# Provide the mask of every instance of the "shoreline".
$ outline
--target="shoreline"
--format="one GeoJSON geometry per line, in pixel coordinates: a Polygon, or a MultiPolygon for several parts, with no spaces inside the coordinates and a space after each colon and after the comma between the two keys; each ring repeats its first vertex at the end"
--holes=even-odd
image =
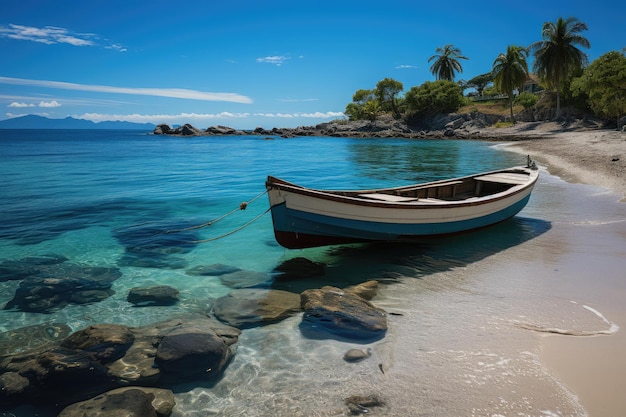
{"type": "MultiPolygon", "coordinates": [[[[589,337],[575,337],[560,335],[545,335],[540,339],[541,351],[540,358],[548,369],[578,396],[581,403],[592,417],[620,415],[626,410],[626,400],[618,389],[620,379],[626,371],[626,365],[623,360],[623,353],[626,349],[626,311],[616,297],[616,293],[620,293],[620,283],[603,287],[589,274],[586,279],[573,283],[576,293],[585,295],[585,299],[598,305],[622,328],[614,334],[589,337]]],[[[620,203],[626,202],[626,133],[615,130],[564,130],[554,123],[529,124],[520,122],[518,125],[500,130],[504,141],[511,136],[518,136],[523,130],[530,138],[504,143],[506,150],[529,155],[552,174],[568,182],[579,183],[602,187],[617,193],[620,203]],[[537,129],[527,130],[531,124],[537,129]]],[[[601,242],[582,244],[587,249],[579,255],[593,261],[605,257],[604,263],[611,263],[618,271],[623,263],[617,260],[619,249],[614,247],[612,254],[597,249],[601,242]]],[[[619,228],[613,232],[619,233],[619,228]]]]}
{"type": "Polygon", "coordinates": [[[502,139],[512,138],[516,139],[506,144],[508,150],[530,155],[532,159],[547,167],[549,172],[569,182],[578,182],[610,189],[621,194],[621,201],[626,201],[626,133],[615,130],[601,129],[561,129],[558,124],[545,122],[539,123],[529,123],[521,122],[512,127],[497,129],[493,128],[485,129],[499,132],[502,139]],[[528,138],[519,140],[522,133],[528,138]]]}

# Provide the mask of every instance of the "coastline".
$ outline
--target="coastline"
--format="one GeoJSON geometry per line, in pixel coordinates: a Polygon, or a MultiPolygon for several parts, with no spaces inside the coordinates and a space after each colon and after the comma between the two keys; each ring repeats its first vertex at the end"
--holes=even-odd
{"type": "Polygon", "coordinates": [[[496,129],[491,127],[483,130],[492,135],[499,135],[502,139],[513,138],[513,142],[507,144],[508,150],[530,155],[542,165],[546,165],[550,172],[569,182],[577,182],[604,187],[612,190],[622,195],[622,202],[626,194],[626,133],[615,130],[601,129],[564,128],[554,122],[545,122],[537,123],[521,122],[512,127],[496,129]],[[522,135],[527,138],[521,140],[522,135]]]}
{"type": "MultiPolygon", "coordinates": [[[[619,253],[619,248],[604,247],[603,238],[612,241],[624,233],[622,227],[605,227],[606,235],[597,241],[579,242],[573,255],[580,257],[579,270],[570,272],[577,278],[566,285],[573,285],[571,293],[597,306],[622,328],[614,334],[589,337],[576,337],[552,334],[541,336],[541,358],[547,368],[577,395],[581,403],[592,417],[623,415],[626,411],[626,400],[618,389],[622,377],[626,372],[626,364],[623,359],[623,353],[626,349],[626,311],[619,299],[624,290],[624,285],[613,277],[608,279],[603,270],[616,271],[623,270],[624,263],[619,253]],[[580,263],[588,263],[590,266],[580,268],[580,263]]],[[[626,133],[613,130],[562,129],[556,123],[519,123],[513,127],[498,130],[503,139],[527,135],[527,139],[506,143],[507,150],[530,155],[550,172],[568,182],[578,182],[601,187],[616,192],[622,205],[626,200],[626,133]]],[[[568,268],[565,264],[558,268],[568,268]]]]}

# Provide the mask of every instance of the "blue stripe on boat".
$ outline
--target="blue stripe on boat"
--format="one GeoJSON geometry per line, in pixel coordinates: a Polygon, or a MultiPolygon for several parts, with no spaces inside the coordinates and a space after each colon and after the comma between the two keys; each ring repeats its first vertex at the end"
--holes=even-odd
{"type": "Polygon", "coordinates": [[[497,212],[484,216],[461,221],[421,224],[390,223],[372,222],[337,218],[290,209],[283,203],[272,207],[272,216],[274,224],[274,228],[277,232],[296,233],[324,236],[348,237],[361,240],[393,240],[421,236],[431,236],[452,234],[480,228],[502,221],[514,216],[525,207],[530,198],[530,194],[516,203],[497,212]]]}

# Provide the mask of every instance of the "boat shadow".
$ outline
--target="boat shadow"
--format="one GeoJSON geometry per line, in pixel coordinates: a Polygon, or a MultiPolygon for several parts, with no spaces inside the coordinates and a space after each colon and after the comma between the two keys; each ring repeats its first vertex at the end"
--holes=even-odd
{"type": "Polygon", "coordinates": [[[271,288],[298,292],[327,285],[343,288],[373,280],[383,284],[393,284],[407,278],[420,278],[456,268],[461,268],[536,238],[551,229],[551,223],[544,220],[517,216],[503,222],[472,232],[451,236],[401,242],[381,242],[362,244],[335,246],[322,249],[307,249],[299,251],[296,256],[303,257],[326,265],[324,275],[290,280],[275,279],[271,288]]]}

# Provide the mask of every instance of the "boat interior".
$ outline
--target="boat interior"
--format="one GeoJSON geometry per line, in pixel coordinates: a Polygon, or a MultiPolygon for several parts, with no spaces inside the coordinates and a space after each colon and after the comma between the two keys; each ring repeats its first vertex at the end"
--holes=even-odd
{"type": "Polygon", "coordinates": [[[399,202],[429,202],[458,201],[482,197],[502,192],[518,185],[527,184],[529,177],[528,173],[524,171],[509,171],[486,174],[479,176],[407,187],[372,191],[353,195],[357,197],[369,199],[376,201],[399,202]]]}

